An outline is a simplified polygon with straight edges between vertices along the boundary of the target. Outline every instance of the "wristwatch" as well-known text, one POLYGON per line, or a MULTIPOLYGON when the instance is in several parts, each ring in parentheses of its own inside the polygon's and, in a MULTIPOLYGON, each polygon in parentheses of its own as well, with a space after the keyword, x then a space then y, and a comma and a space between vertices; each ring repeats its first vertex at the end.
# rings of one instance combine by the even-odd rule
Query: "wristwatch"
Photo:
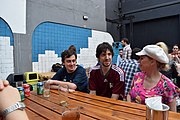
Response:
POLYGON ((16 102, 15 104, 9 107, 2 111, 3 118, 4 117, 8 114, 16 110, 21 110, 25 109, 26 106, 25 105, 23 102, 16 102))

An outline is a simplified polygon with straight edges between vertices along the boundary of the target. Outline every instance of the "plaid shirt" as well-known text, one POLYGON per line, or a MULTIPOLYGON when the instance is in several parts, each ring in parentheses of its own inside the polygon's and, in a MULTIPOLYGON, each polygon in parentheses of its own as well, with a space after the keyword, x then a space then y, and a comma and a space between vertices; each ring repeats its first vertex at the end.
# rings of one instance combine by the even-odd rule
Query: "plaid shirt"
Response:
POLYGON ((127 45, 123 48, 123 52, 122 59, 126 60, 124 59, 131 59, 132 50, 130 46, 131 45, 127 45))
POLYGON ((137 60, 133 59, 127 59, 129 60, 124 60, 120 62, 119 67, 123 69, 125 73, 125 96, 129 93, 132 83, 133 78, 135 73, 140 71, 139 66, 139 62, 138 64, 137 60))

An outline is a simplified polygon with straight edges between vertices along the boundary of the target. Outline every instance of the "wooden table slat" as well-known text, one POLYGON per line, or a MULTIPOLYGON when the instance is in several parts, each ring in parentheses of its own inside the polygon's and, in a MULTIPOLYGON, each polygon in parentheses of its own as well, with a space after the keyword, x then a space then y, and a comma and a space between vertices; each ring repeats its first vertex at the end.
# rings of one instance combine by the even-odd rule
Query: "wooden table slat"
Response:
POLYGON ((35 113, 29 109, 26 108, 26 112, 28 116, 29 120, 46 120, 48 120, 44 118, 35 113), (32 119, 32 118, 33 118, 34 119, 32 119))
POLYGON ((59 118, 57 119, 61 118, 61 115, 54 112, 50 109, 48 109, 44 107, 43 107, 39 104, 33 102, 27 99, 24 101, 27 107, 27 109, 29 109, 37 114, 38 114, 38 115, 50 120, 56 119, 59 118))

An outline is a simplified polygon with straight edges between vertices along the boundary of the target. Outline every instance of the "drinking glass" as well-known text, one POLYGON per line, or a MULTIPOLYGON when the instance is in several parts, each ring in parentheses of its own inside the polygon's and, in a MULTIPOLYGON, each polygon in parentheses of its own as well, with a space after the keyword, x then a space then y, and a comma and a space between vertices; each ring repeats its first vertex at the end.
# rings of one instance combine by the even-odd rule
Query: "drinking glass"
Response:
POLYGON ((68 106, 69 102, 68 104, 69 100, 68 95, 69 90, 69 86, 67 85, 59 85, 58 88, 59 98, 59 102, 60 106, 64 106, 62 107, 68 106))
POLYGON ((62 120, 79 120, 80 119, 80 115, 79 106, 75 105, 69 105, 63 108, 62 116, 62 120))
POLYGON ((43 88, 44 92, 43 90, 43 96, 47 98, 50 97, 50 81, 48 80, 46 81, 44 81, 43 84, 43 88))

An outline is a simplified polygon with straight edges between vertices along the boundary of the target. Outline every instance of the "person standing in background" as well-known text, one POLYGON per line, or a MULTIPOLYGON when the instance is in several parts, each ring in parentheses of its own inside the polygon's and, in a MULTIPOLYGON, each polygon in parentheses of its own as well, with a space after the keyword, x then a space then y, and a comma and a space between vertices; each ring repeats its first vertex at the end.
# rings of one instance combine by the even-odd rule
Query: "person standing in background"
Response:
POLYGON ((180 77, 180 49, 178 52, 178 61, 176 65, 177 65, 177 70, 179 74, 180 77))
POLYGON ((132 50, 130 46, 129 42, 127 38, 123 38, 121 41, 123 48, 123 53, 122 58, 123 60, 127 59, 131 59, 132 50))
POLYGON ((177 63, 180 64, 180 49, 177 54, 177 63))
POLYGON ((178 73, 178 75, 176 80, 176 84, 180 89, 180 49, 178 52, 177 58, 175 63, 176 65, 176 69, 178 73))
POLYGON ((122 60, 122 61, 119 65, 120 69, 121 67, 125 73, 125 96, 127 96, 127 94, 128 94, 131 87, 133 78, 135 73, 140 71, 138 60, 139 60, 139 55, 138 57, 135 53, 139 52, 140 51, 142 50, 139 48, 134 48, 132 52, 132 54, 131 59, 122 60))
POLYGON ((122 60, 123 49, 119 49, 119 53, 117 59, 116 65, 119 66, 119 65, 122 60))
POLYGON ((170 60, 171 61, 177 62, 178 55, 179 47, 176 43, 173 47, 172 51, 173 52, 169 54, 170 60))

